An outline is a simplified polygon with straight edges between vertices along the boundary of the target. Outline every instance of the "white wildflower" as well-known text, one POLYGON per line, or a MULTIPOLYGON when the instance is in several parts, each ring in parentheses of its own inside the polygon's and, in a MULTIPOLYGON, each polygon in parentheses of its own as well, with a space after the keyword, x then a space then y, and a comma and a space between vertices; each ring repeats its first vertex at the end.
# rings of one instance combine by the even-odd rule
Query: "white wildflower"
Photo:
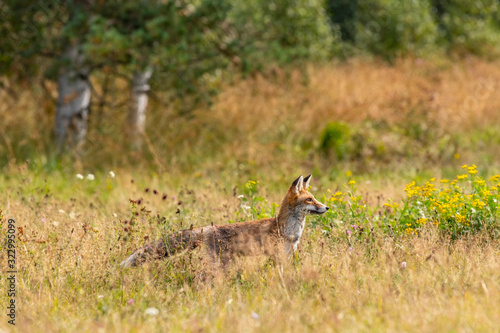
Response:
POLYGON ((71 219, 75 219, 76 215, 74 212, 70 212, 69 216, 71 219))
POLYGON ((244 198, 244 195, 238 195, 237 198, 239 199, 244 198))
POLYGON ((64 210, 60 209, 59 208, 59 213, 63 214, 66 212, 64 210))
POLYGON ((111 172, 110 170, 109 175, 111 178, 115 178, 115 174, 112 170, 111 172))
POLYGON ((78 179, 82 179, 85 177, 81 174, 77 174, 76 176, 78 179))
POLYGON ((54 227, 57 227, 59 224, 59 222, 55 221, 52 222, 52 223, 54 227))
POLYGON ((155 316, 159 314, 159 310, 158 309, 153 307, 150 307, 146 309, 145 312, 146 315, 155 316))
POLYGON ((87 177, 87 179, 91 181, 95 180, 95 176, 92 174, 88 174, 87 177))

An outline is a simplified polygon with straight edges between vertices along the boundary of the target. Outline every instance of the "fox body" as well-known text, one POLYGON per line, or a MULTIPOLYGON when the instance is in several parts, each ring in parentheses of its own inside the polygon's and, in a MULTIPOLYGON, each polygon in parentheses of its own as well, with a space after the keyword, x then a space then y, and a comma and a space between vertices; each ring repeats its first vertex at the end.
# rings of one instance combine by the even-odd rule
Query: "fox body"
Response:
POLYGON ((277 217, 219 226, 210 226, 184 230, 171 234, 136 251, 128 258, 121 263, 121 267, 132 267, 140 264, 149 258, 159 258, 171 256, 181 250, 189 250, 204 245, 208 248, 210 254, 215 258, 220 258, 223 263, 227 263, 230 258, 236 255, 244 255, 261 254, 273 255, 279 245, 283 244, 286 255, 291 255, 296 250, 305 226, 305 219, 308 214, 324 214, 329 208, 315 199, 313 195, 308 191, 311 175, 305 178, 301 176, 294 181, 288 190, 281 204, 277 217))

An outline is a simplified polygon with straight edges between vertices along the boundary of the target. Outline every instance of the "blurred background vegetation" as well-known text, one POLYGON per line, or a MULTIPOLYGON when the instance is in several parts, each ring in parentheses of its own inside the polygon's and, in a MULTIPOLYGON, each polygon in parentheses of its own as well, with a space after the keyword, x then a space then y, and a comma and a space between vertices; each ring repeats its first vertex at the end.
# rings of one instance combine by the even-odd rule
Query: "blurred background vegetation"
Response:
POLYGON ((418 0, 407 2, 392 0, 355 0, 238 1, 216 0, 181 1, 38 1, 4 1, 0 7, 2 50, 0 57, 0 82, 2 133, 0 140, 0 168, 9 168, 29 160, 34 167, 44 171, 63 170, 104 170, 132 166, 154 171, 204 175, 231 171, 235 176, 244 175, 244 181, 264 168, 277 168, 291 173, 306 169, 327 171, 331 175, 347 170, 363 173, 387 172, 393 170, 456 166, 471 160, 488 168, 498 163, 498 120, 500 71, 496 59, 499 53, 500 17, 499 0, 418 0), (83 93, 76 88, 65 93, 61 87, 67 78, 84 86, 92 98, 82 107, 91 111, 87 114, 63 110, 61 105, 83 93), (73 112, 63 134, 53 130, 63 112, 73 112), (71 141, 69 132, 73 124, 82 131, 75 141, 71 141), (144 125, 130 123, 139 117, 142 102, 144 125), (132 141, 134 125, 140 137, 135 145, 132 141), (56 136, 65 144, 56 150, 56 136), (77 50, 78 58, 68 56, 71 50, 77 50), (134 86, 142 74, 141 89, 134 86))
MULTIPOLYGON (((500 197, 500 0, 143 0, 0 0, 0 226, 13 216, 18 226, 18 282, 21 331, 225 331, 343 331, 398 331, 496 331, 500 304, 499 246, 500 197), (205 281, 202 264, 190 255, 132 270, 117 270, 118 263, 139 247, 174 230, 274 216, 287 186, 299 175, 313 174, 311 193, 332 208, 324 215, 309 218, 297 260, 287 266, 242 262, 225 277, 205 281), (152 306, 161 309, 155 320, 143 312, 152 306)), ((0 250, 0 262, 7 263, 6 252, 0 250)), ((7 290, 7 279, 2 279, 0 290, 7 290)))

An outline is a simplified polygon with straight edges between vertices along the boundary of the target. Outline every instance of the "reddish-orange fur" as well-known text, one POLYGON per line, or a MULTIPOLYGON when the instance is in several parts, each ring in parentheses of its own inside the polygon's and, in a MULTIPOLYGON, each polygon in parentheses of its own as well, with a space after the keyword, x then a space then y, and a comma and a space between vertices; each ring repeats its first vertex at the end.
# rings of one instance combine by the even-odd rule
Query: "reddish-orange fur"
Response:
POLYGON ((311 176, 306 177, 305 187, 301 175, 290 187, 282 202, 278 216, 260 220, 217 226, 209 226, 192 229, 184 230, 171 234, 156 242, 149 244, 138 250, 121 264, 125 267, 136 266, 148 258, 156 258, 167 257, 181 250, 188 249, 193 249, 203 244, 209 249, 209 253, 215 258, 219 258, 225 263, 232 257, 236 255, 248 255, 260 253, 269 255, 275 253, 279 244, 284 244, 287 254, 293 252, 296 248, 304 227, 305 217, 308 213, 322 214, 329 208, 318 202, 307 190, 311 176))

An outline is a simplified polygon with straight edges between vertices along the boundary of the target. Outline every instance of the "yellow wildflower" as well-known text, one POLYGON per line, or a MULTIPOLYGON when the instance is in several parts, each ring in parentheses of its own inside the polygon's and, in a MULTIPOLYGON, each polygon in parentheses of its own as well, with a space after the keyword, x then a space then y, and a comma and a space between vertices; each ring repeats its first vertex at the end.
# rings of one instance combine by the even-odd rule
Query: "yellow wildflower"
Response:
POLYGON ((426 224, 427 218, 421 218, 417 219, 416 223, 419 224, 426 224))
POLYGON ((477 173, 477 169, 476 165, 473 164, 473 165, 467 168, 468 169, 468 173, 472 174, 476 174, 477 173))
POLYGON ((496 182, 500 179, 500 174, 499 174, 492 176, 489 180, 489 181, 496 182))
POLYGON ((481 186, 486 184, 486 183, 483 179, 479 178, 480 179, 477 179, 473 182, 481 186))

